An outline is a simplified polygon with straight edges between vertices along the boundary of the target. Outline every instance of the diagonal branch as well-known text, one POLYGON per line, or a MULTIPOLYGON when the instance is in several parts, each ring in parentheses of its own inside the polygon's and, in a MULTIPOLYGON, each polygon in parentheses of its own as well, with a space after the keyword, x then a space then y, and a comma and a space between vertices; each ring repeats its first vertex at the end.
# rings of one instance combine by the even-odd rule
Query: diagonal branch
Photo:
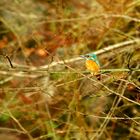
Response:
MULTIPOLYGON (((104 48, 94 52, 96 55, 102 55, 104 53, 114 50, 119 49, 123 49, 121 50, 126 49, 130 48, 129 49, 131 48, 129 47, 133 48, 137 48, 140 46, 134 46, 132 45, 140 43, 140 39, 133 39, 135 40, 130 40, 118 43, 118 44, 107 46, 109 47, 104 48), (133 46, 130 46, 131 45, 133 46)), ((50 64, 45 65, 38 67, 31 67, 25 66, 27 69, 27 67, 32 70, 46 69, 52 67, 56 66, 57 65, 61 65, 65 63, 70 63, 78 61, 84 59, 80 57, 76 57, 74 58, 65 60, 65 62, 62 60, 63 61, 53 62, 50 64)))

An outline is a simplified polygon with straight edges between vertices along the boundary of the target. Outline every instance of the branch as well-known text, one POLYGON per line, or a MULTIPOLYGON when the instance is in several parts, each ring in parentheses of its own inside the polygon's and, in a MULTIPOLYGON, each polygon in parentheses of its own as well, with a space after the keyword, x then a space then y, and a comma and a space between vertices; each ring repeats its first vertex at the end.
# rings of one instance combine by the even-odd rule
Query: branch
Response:
MULTIPOLYGON (((133 39, 135 40, 130 40, 126 41, 113 45, 111 45, 107 47, 94 52, 96 55, 102 55, 102 54, 107 52, 110 51, 120 49, 137 48, 140 46, 133 46, 134 45, 132 44, 136 44, 140 43, 140 39, 133 39), (131 46, 129 45, 133 45, 131 46), (122 47, 124 48, 121 48, 122 47)), ((58 65, 62 65, 66 63, 70 63, 78 61, 84 59, 80 57, 75 57, 77 58, 68 59, 64 61, 53 62, 50 64, 45 65, 38 67, 33 67, 25 65, 21 65, 21 66, 17 64, 15 64, 13 65, 21 67, 35 71, 37 70, 50 68, 55 66, 58 65)))
POLYGON ((15 68, 14 67, 11 60, 9 56, 6 55, 5 57, 6 57, 11 67, 11 68, 15 68))
MULTIPOLYGON (((91 20, 99 18, 119 18, 129 20, 134 21, 139 23, 140 21, 140 19, 132 17, 128 15, 114 14, 96 14, 98 15, 90 16, 88 15, 86 16, 74 18, 69 18, 55 19, 45 19, 47 18, 42 19, 42 21, 38 24, 51 23, 56 23, 71 22, 80 21, 87 20, 91 20)), ((32 17, 33 19, 33 16, 32 17)))
POLYGON ((0 54, 0 56, 1 56, 5 57, 8 61, 11 68, 15 68, 14 67, 11 60, 9 56, 7 55, 0 54))

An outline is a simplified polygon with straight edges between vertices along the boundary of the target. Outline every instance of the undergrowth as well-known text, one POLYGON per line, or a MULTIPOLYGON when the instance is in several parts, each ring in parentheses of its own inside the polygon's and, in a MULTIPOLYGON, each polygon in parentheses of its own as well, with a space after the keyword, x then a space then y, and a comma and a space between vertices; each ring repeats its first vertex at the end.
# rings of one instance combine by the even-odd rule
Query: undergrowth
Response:
POLYGON ((79 1, 71 0, 17 0, 1 0, 0 3, 0 140, 64 140, 128 140, 138 140, 140 137, 140 71, 140 49, 139 45, 140 27, 140 0, 115 0, 111 1, 103 0, 89 1, 83 0, 79 1), (84 54, 96 52, 98 56, 101 66, 101 80, 99 81, 86 70, 85 63, 79 56, 84 54), (124 45, 126 41, 133 41, 135 42, 124 45), (105 49, 109 47, 112 48, 108 51, 105 49), (117 50, 114 45, 118 45, 117 50))

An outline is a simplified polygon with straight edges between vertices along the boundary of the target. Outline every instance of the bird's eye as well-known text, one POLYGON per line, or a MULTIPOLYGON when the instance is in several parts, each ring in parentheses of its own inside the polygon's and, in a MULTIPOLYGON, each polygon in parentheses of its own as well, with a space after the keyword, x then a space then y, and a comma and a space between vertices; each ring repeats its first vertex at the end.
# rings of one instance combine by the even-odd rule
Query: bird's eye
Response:
POLYGON ((88 58, 91 56, 87 55, 85 56, 88 58))

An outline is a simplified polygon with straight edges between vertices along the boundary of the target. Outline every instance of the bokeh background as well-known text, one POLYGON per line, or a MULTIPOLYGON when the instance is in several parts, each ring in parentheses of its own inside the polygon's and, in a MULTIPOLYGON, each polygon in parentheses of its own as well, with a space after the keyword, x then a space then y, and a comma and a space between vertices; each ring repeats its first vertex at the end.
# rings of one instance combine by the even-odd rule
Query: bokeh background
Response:
POLYGON ((92 140, 139 140, 140 136, 140 71, 140 39, 140 0, 47 0, 1 0, 0 3, 0 140, 92 140), (98 53, 98 58, 101 65, 101 70, 102 78, 100 82, 86 70, 84 60, 78 56, 89 53, 98 52, 102 50, 102 54, 98 53), (113 45, 119 45, 118 49, 114 49, 113 45), (124 44, 128 41, 134 42, 126 45, 124 44), (108 51, 104 50, 111 46, 113 47, 108 51))

